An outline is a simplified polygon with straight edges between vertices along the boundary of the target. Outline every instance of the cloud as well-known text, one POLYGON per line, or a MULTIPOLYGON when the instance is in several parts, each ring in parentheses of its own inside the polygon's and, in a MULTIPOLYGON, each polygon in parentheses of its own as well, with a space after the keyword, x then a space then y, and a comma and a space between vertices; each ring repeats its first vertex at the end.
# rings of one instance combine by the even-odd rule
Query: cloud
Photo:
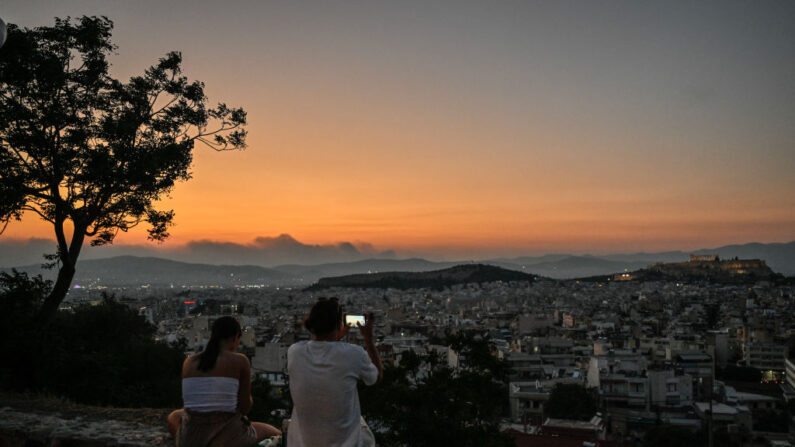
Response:
POLYGON ((350 242, 342 242, 337 244, 315 245, 301 243, 289 235, 283 234, 276 237, 258 237, 250 244, 239 244, 206 240, 189 242, 179 255, 194 262, 210 262, 218 264, 249 264, 271 266, 286 264, 312 264, 332 262, 348 262, 362 259, 366 256, 350 242))
MULTIPOLYGON (((188 262, 215 264, 274 266, 286 264, 302 264, 306 265, 336 262, 348 262, 371 258, 393 258, 397 255, 392 250, 378 251, 371 244, 358 242, 345 242, 317 245, 301 243, 287 233, 274 237, 258 237, 248 244, 208 240, 200 240, 192 241, 182 246, 168 247, 149 245, 113 245, 101 247, 84 246, 81 259, 96 259, 122 255, 145 256, 152 256, 188 262)), ((0 240, 0 267, 10 267, 43 263, 43 254, 56 252, 55 242, 45 239, 28 239, 26 240, 0 240)))

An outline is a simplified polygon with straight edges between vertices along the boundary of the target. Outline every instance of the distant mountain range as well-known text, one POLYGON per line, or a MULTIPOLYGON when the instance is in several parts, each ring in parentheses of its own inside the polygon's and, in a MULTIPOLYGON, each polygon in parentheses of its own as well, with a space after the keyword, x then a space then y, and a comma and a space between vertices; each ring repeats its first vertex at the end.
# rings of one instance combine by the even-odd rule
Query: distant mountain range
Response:
POLYGON ((649 263, 628 261, 624 262, 608 260, 599 257, 589 256, 555 256, 541 257, 539 258, 551 260, 532 262, 532 258, 524 257, 519 259, 525 261, 520 263, 501 260, 491 260, 482 262, 499 266, 508 269, 521 271, 550 278, 561 279, 567 279, 630 271, 645 267, 649 263))
MULTIPOLYGON (((159 287, 179 286, 184 285, 209 286, 215 285, 226 287, 237 285, 260 284, 281 284, 298 283, 289 274, 271 269, 257 266, 234 266, 187 263, 152 257, 119 256, 105 259, 80 261, 72 284, 83 287, 97 284, 106 286, 149 285, 159 287)), ((54 279, 57 272, 53 270, 43 270, 37 265, 19 267, 18 270, 33 274, 41 274, 48 279, 54 279)))
MULTIPOLYGON (((256 265, 217 265, 210 263, 191 263, 171 260, 157 257, 118 256, 100 259, 87 259, 79 261, 74 284, 88 284, 98 281, 105 285, 136 284, 168 285, 173 284, 212 285, 227 286, 239 284, 310 285, 322 278, 359 274, 386 272, 421 272, 448 268, 465 262, 437 262, 419 258, 401 259, 370 259, 309 265, 293 263, 268 268, 256 265)), ((477 262, 524 273, 558 279, 589 277, 638 270, 657 262, 681 262, 688 261, 690 252, 677 251, 658 253, 614 254, 599 256, 575 256, 563 254, 482 260, 477 262)), ((733 245, 714 249, 696 250, 692 254, 718 254, 721 258, 764 259, 775 272, 790 276, 795 275, 795 241, 790 243, 733 245)), ((42 273, 51 279, 56 272, 49 270, 42 271, 39 265, 30 263, 17 268, 33 274, 42 273)))
MULTIPOLYGON (((258 237, 248 243, 238 243, 203 240, 194 240, 182 245, 173 245, 165 244, 161 246, 151 244, 135 245, 117 244, 93 247, 86 243, 81 252, 81 260, 101 259, 120 256, 155 257, 184 262, 220 265, 254 265, 269 267, 280 264, 297 264, 306 265, 326 263, 351 262, 371 258, 388 259, 397 257, 393 251, 377 251, 368 243, 341 242, 333 244, 306 244, 298 241, 288 234, 284 234, 274 237, 258 237)), ((57 248, 54 240, 35 238, 24 240, 4 240, 0 237, 0 267, 9 267, 32 264, 40 262, 44 253, 56 253, 57 248)))
POLYGON ((710 249, 701 249, 687 252, 677 251, 646 253, 616 254, 575 256, 562 254, 552 254, 536 257, 502 258, 484 262, 500 265, 518 265, 523 266, 532 273, 553 278, 574 278, 636 270, 658 262, 683 262, 688 260, 691 254, 704 255, 717 255, 721 258, 726 259, 737 257, 741 259, 763 259, 773 271, 789 276, 795 275, 795 241, 785 243, 773 243, 767 244, 755 243, 731 245, 710 249))

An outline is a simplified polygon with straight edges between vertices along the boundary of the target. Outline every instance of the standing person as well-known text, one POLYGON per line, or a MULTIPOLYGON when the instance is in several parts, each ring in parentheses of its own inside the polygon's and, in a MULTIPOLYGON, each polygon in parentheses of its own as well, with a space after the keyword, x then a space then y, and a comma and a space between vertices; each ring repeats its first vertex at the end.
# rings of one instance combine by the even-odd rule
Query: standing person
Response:
POLYGON ((273 426, 259 422, 250 422, 245 416, 254 404, 251 394, 251 368, 248 358, 237 351, 242 333, 239 323, 232 317, 224 316, 213 322, 211 337, 204 351, 190 356, 184 361, 182 371, 182 389, 184 409, 176 410, 168 416, 168 425, 178 447, 248 447, 268 437, 282 433, 273 426))
POLYGON ((361 379, 368 387, 382 378, 382 364, 375 345, 373 333, 373 314, 367 314, 364 326, 357 324, 365 342, 365 348, 340 341, 347 334, 348 327, 344 322, 344 313, 337 299, 320 298, 313 306, 303 325, 314 335, 312 340, 295 343, 289 348, 287 356, 290 390, 293 402, 293 410, 287 436, 287 446, 292 447, 355 447, 375 445, 374 437, 361 416, 357 387, 357 382, 361 379))

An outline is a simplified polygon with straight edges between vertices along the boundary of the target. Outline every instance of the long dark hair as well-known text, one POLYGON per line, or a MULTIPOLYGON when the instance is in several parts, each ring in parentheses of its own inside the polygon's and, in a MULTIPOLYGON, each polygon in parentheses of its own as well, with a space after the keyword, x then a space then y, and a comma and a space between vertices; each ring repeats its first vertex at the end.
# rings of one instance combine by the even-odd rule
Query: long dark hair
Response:
POLYGON ((343 310, 339 302, 338 298, 334 297, 330 298, 320 297, 311 309, 309 314, 304 321, 304 325, 314 336, 323 336, 329 334, 341 325, 343 314, 343 310))
POLYGON ((199 356, 199 361, 198 370, 205 372, 209 371, 215 366, 221 347, 221 341, 233 338, 242 334, 241 328, 238 322, 233 317, 225 316, 216 320, 213 324, 210 339, 205 349, 199 356))

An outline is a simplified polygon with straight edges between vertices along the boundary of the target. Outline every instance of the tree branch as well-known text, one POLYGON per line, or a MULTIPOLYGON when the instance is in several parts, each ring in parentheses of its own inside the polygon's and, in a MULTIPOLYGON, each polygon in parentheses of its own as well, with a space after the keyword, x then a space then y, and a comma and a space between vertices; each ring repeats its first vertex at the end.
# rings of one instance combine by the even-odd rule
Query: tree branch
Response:
POLYGON ((35 213, 41 217, 42 219, 46 221, 54 224, 55 222, 53 219, 47 216, 40 210, 30 205, 27 205, 27 204, 20 207, 20 210, 25 211, 31 211, 35 213))

